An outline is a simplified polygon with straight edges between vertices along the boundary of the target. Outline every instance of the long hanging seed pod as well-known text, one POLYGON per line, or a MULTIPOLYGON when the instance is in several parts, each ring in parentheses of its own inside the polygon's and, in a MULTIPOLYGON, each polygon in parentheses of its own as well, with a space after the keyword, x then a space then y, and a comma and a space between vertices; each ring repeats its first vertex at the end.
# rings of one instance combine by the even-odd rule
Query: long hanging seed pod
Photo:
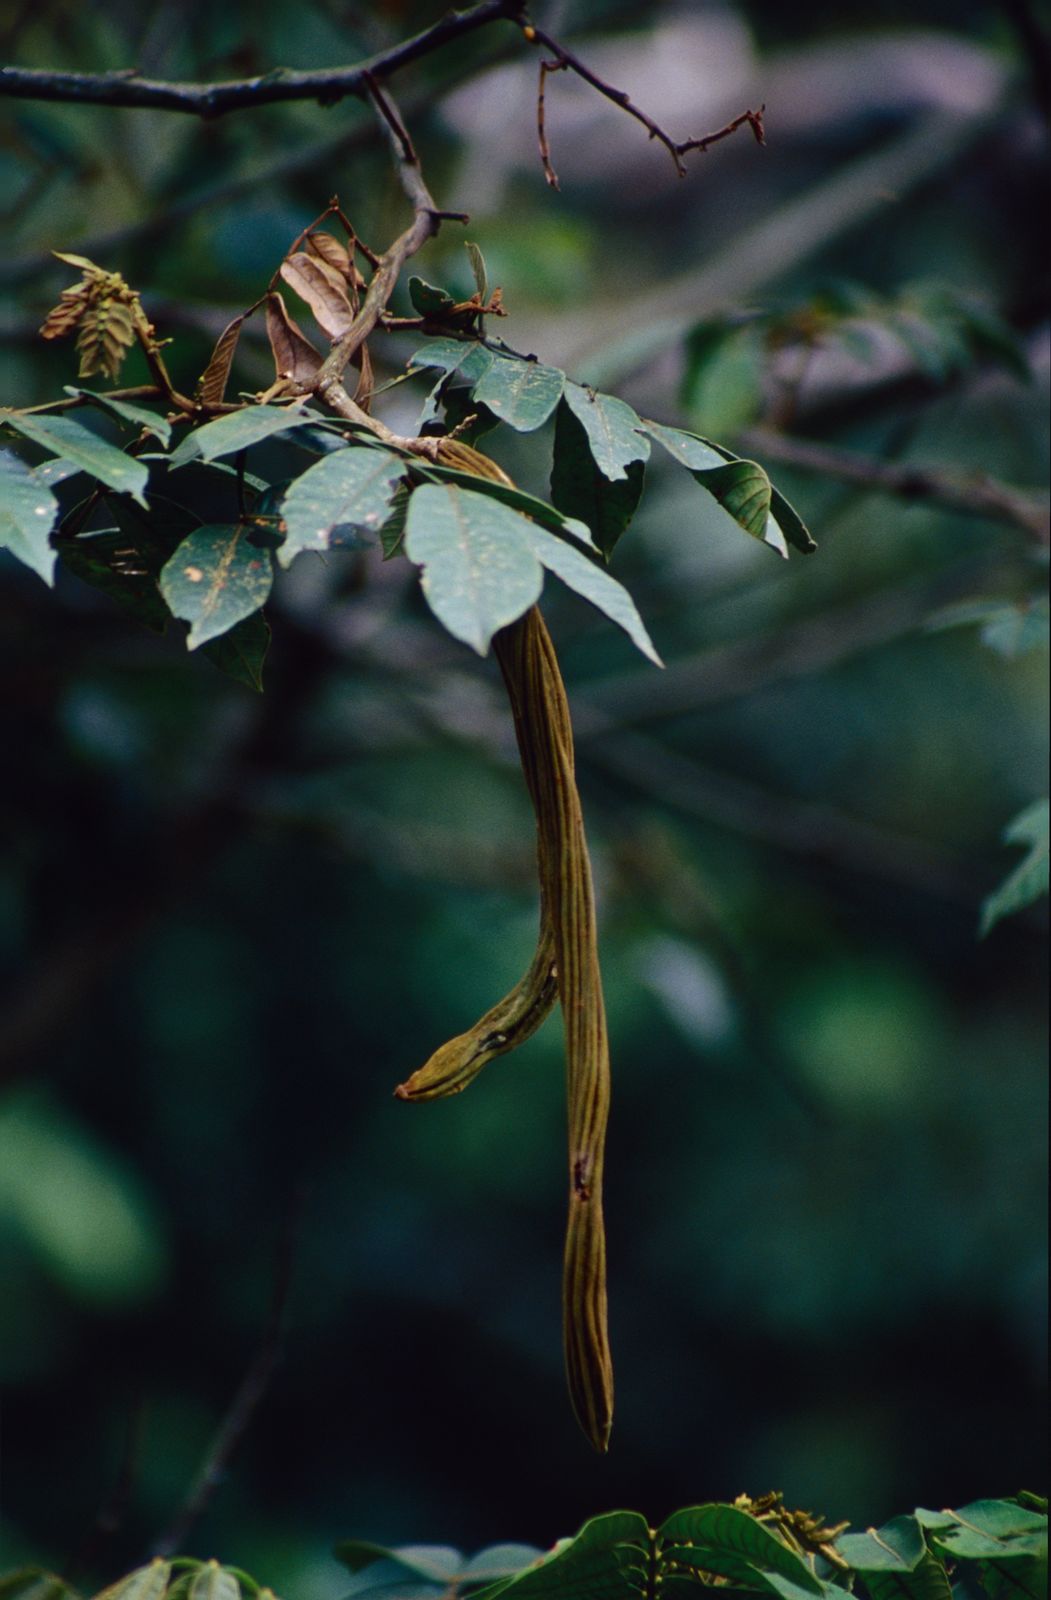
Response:
POLYGON ((551 1011, 558 997, 554 937, 545 907, 536 950, 527 972, 507 995, 479 1019, 472 1028, 443 1044, 411 1077, 395 1089, 396 1096, 406 1100, 421 1101, 451 1096, 463 1091, 488 1062, 515 1049, 533 1035, 551 1011))
MULTIPOLYGON (((598 955, 592 878, 575 775, 573 744, 568 705, 552 641, 538 609, 534 606, 520 620, 495 635, 493 645, 509 693, 523 771, 536 813, 542 913, 537 953, 528 973, 503 1001, 467 1032, 442 1047, 398 1092, 405 1098, 426 1098, 461 1090, 487 1061, 532 1034, 553 1002, 556 974, 565 1032, 569 1145, 569 1208, 563 1270, 563 1336, 568 1383, 574 1411, 585 1434, 598 1451, 606 1451, 613 1417, 613 1377, 607 1327, 605 1239, 602 1205, 603 1154, 610 1085, 608 1043, 598 955)), ((501 468, 471 447, 449 439, 438 444, 439 461, 510 484, 501 468)))

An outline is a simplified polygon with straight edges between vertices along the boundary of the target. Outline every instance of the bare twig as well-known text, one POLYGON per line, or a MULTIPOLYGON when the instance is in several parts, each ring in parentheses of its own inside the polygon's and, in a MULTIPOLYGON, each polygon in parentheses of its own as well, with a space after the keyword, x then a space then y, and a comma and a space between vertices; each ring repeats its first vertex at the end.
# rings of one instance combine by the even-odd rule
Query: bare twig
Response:
POLYGON ((130 1405, 121 1460, 112 1489, 97 1511, 93 1525, 87 1537, 63 1570, 68 1581, 73 1582, 81 1573, 98 1566, 100 1554, 108 1542, 122 1528, 140 1472, 146 1408, 144 1395, 139 1391, 130 1405))
POLYGON ((537 99, 537 123, 538 141, 542 165, 547 184, 556 190, 560 188, 559 180, 551 162, 549 142, 547 137, 545 115, 545 93, 547 75, 565 69, 568 64, 564 61, 548 61, 542 59, 540 64, 537 99))
POLYGON ((19 408, 22 415, 29 415, 45 412, 58 412, 79 407, 91 403, 93 399, 120 401, 151 400, 162 398, 164 392, 156 385, 139 385, 100 392, 96 394, 86 392, 28 407, 19 408))
POLYGON ((497 20, 520 21, 523 0, 482 0, 464 11, 449 11, 438 22, 414 37, 355 65, 310 72, 278 68, 257 77, 212 84, 155 81, 140 76, 136 68, 101 74, 85 74, 16 67, 0 68, 0 95, 26 99, 176 111, 210 118, 275 102, 313 99, 328 107, 349 95, 364 97, 369 91, 369 78, 385 78, 443 46, 497 20))
POLYGON ((703 151, 748 124, 758 144, 765 144, 763 117, 765 107, 747 110, 713 133, 677 142, 652 118, 632 101, 628 94, 604 80, 573 53, 540 28, 528 23, 524 29, 526 38, 550 51, 553 59, 541 61, 538 93, 537 116, 540 151, 546 181, 554 188, 560 187, 552 165, 545 127, 545 109, 544 105, 546 78, 550 73, 568 69, 644 126, 650 138, 660 142, 672 157, 678 176, 686 176, 685 153, 703 151))
POLYGON ((931 467, 885 462, 785 436, 771 430, 751 429, 738 440, 744 450, 772 460, 907 499, 926 500, 969 515, 986 517, 1018 527, 1044 548, 1049 544, 1049 509, 1047 497, 1018 490, 983 474, 963 475, 931 467))
POLYGON ((261 1344, 210 1444, 199 1472, 180 1510, 153 1547, 153 1556, 169 1557, 184 1546, 187 1534, 207 1509, 225 1476, 234 1453, 249 1426, 268 1387, 281 1355, 284 1319, 291 1282, 303 1197, 301 1191, 293 1196, 278 1245, 274 1286, 269 1316, 261 1344))

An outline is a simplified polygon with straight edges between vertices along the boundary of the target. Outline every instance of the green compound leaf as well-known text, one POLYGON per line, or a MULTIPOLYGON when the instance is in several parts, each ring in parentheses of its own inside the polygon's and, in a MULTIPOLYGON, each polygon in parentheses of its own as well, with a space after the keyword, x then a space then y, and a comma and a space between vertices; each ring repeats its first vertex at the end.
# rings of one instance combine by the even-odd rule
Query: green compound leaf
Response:
POLYGON ((190 534, 167 562, 160 573, 160 590, 174 615, 191 623, 187 646, 191 650, 223 634, 264 605, 272 586, 272 570, 270 554, 253 546, 243 525, 204 525, 190 534))
POLYGON ((400 552, 403 543, 410 495, 407 484, 401 483, 392 498, 388 517, 377 533, 385 561, 390 559, 400 552))
POLYGON ((612 480, 599 471, 590 450, 587 432, 572 410, 563 403, 557 411, 551 485, 552 499, 559 510, 582 521, 591 531, 596 545, 608 558, 637 510, 644 484, 645 464, 640 460, 629 463, 624 477, 612 480))
POLYGON ((541 568, 518 530, 531 525, 492 498, 449 484, 426 484, 412 494, 407 515, 405 549, 410 559, 422 568, 421 585, 428 604, 450 633, 483 655, 487 652, 493 633, 517 619, 538 599, 543 583, 541 568))
MULTIPOLYGON (((709 488, 704 476, 725 463, 739 463, 742 459, 723 447, 685 430, 672 428, 644 419, 640 426, 677 461, 691 471, 702 487, 709 488)), ((783 554, 785 542, 805 554, 811 553, 818 547, 799 515, 781 493, 771 483, 769 513, 762 539, 783 554)))
POLYGON ((480 248, 475 242, 465 241, 465 249, 467 253, 476 289, 483 304, 488 300, 488 278, 486 266, 483 254, 480 248))
POLYGON ((515 487, 441 464, 427 462, 425 466, 418 462, 414 469, 419 476, 456 483, 473 492, 485 494, 520 512, 554 533, 592 549, 596 549, 589 527, 584 522, 563 514, 559 509, 515 487))
POLYGON ((566 381, 564 372, 533 361, 498 356, 474 386, 474 399, 520 433, 534 431, 546 422, 560 400, 566 381))
POLYGON ((1005 843, 1026 847, 1028 852, 1025 858, 993 893, 983 903, 979 935, 983 937, 1004 917, 1020 911, 1048 892, 1049 880, 1049 801, 1044 799, 1036 802, 1013 819, 1003 834, 1005 843))
POLYGON ((169 466, 174 469, 196 460, 211 462, 230 454, 236 453, 275 435, 303 426, 316 426, 323 420, 318 413, 267 405, 254 405, 226 415, 195 429, 185 437, 169 458, 169 466))
POLYGON ((427 421, 434 421, 440 414, 447 432, 456 431, 456 437, 471 445, 500 425, 500 419, 486 407, 478 403, 468 388, 459 385, 456 373, 448 377, 443 377, 429 398, 431 414, 420 422, 421 431, 427 421))
POLYGON ((97 1596, 95 1600, 163 1600, 171 1575, 171 1563, 158 1558, 120 1579, 97 1596))
POLYGON ((663 664, 628 591, 603 568, 574 547, 554 537, 545 530, 527 522, 525 535, 538 560, 567 585, 625 631, 639 650, 658 667, 663 664))
POLYGON ((861 1578, 873 1600, 951 1600, 951 1587, 943 1565, 928 1549, 920 1524, 915 1516, 900 1516, 878 1529, 871 1529, 862 1534, 844 1535, 837 1539, 835 1548, 861 1578))
POLYGON ((742 529, 758 540, 769 545, 787 559, 788 550, 784 535, 771 514, 772 485, 764 469, 753 461, 739 459, 694 475, 699 485, 712 495, 742 529))
POLYGON ((642 430, 644 424, 632 408, 618 398, 594 391, 567 380, 565 387, 565 402, 569 409, 584 428, 596 470, 610 480, 625 478, 630 463, 649 459, 650 445, 642 430))
POLYGON ((336 1546, 335 1554, 354 1574, 345 1600, 366 1600, 439 1600, 454 1593, 477 1595, 481 1584, 497 1579, 496 1589, 502 1587, 505 1580, 535 1559, 541 1553, 528 1546, 496 1546, 469 1559, 452 1547, 430 1546, 404 1546, 388 1548, 365 1541, 348 1541, 336 1546))
POLYGON ((345 543, 347 533, 375 537, 386 521, 396 489, 407 471, 405 462, 380 450, 347 448, 324 457, 295 480, 284 497, 281 514, 286 526, 286 536, 277 558, 286 569, 302 550, 325 551, 338 539, 345 543))
POLYGON ((422 586, 429 604, 449 632, 484 655, 494 632, 520 617, 540 596, 545 566, 625 630, 640 650, 659 665, 659 659, 629 594, 612 577, 577 548, 488 495, 449 484, 424 486, 413 493, 408 512, 405 548, 411 560, 424 567, 422 586))
POLYGON ((639 1600, 640 1595, 650 1596, 647 1573, 651 1543, 647 1520, 638 1513, 624 1511, 595 1517, 585 1524, 574 1538, 561 1541, 546 1558, 512 1578, 483 1589, 474 1600, 496 1600, 496 1596, 507 1596, 507 1600, 639 1600))
POLYGON ((61 1578, 54 1574, 38 1567, 27 1566, 0 1576, 0 1600, 80 1600, 77 1592, 61 1578))
POLYGON ((101 438, 71 418, 60 416, 29 415, 5 411, 0 413, 0 421, 39 445, 118 492, 127 493, 142 503, 142 494, 148 480, 148 467, 101 438))
POLYGON ((790 1600, 801 1600, 808 1595, 824 1595, 825 1587, 804 1560, 763 1524, 740 1508, 721 1504, 708 1504, 681 1510, 668 1518, 658 1531, 668 1557, 741 1582, 753 1582, 790 1600))
POLYGON ((271 629, 263 611, 257 611, 236 625, 228 632, 204 645, 202 653, 223 673, 260 694, 263 689, 263 669, 271 638, 271 629))
POLYGON ((1025 1558, 1047 1559, 1047 1516, 1025 1508, 1012 1501, 980 1499, 952 1512, 932 1513, 920 1510, 916 1515, 927 1527, 932 1544, 942 1553, 954 1560, 989 1560, 1001 1565, 1025 1558))
POLYGON ((992 1600, 1045 1600, 1048 1592, 1048 1565, 1046 1557, 1017 1557, 1008 1562, 1002 1560, 978 1562, 977 1567, 980 1582, 992 1600))
POLYGON ((447 339, 434 339, 414 353, 409 362, 409 370, 432 368, 448 374, 456 372, 459 382, 471 387, 478 383, 496 360, 494 353, 475 341, 447 339))
MULTIPOLYGON (((460 1581, 475 1583, 493 1579, 514 1576, 542 1559, 544 1552, 535 1546, 513 1543, 490 1546, 478 1552, 466 1561, 461 1570, 460 1581)), ((483 294, 487 291, 479 289, 483 294)))
POLYGON ((59 554, 64 566, 81 580, 109 595, 146 627, 163 634, 171 615, 157 587, 162 567, 184 537, 200 525, 195 513, 161 496, 149 496, 145 510, 122 497, 108 503, 107 510, 117 527, 88 532, 59 542, 59 554))
POLYGON ((443 289, 427 282, 418 276, 411 276, 408 281, 408 290, 411 303, 418 314, 424 317, 439 316, 451 310, 456 303, 452 295, 443 289))
POLYGON ((679 463, 692 472, 703 471, 718 467, 730 457, 699 436, 680 429, 665 426, 642 418, 641 425, 649 436, 656 441, 679 463))
POLYGON ((817 548, 817 544, 802 519, 782 493, 775 486, 771 484, 771 504, 773 517, 789 545, 803 554, 812 554, 817 548))
POLYGON ((146 429, 155 435, 165 447, 170 443, 172 424, 164 417, 142 406, 123 400, 114 399, 107 395, 74 386, 65 386, 65 393, 74 397, 80 397, 95 405, 108 414, 139 429, 146 429))
POLYGON ((864 1585, 872 1600, 952 1600, 952 1587, 944 1567, 933 1553, 926 1551, 912 1571, 903 1573, 894 1570, 870 1571, 861 1574, 864 1585))
POLYGON ((189 1600, 241 1600, 240 1587, 236 1577, 231 1572, 227 1571, 214 1560, 209 1560, 194 1577, 189 1588, 189 1600))
POLYGON ((49 536, 58 512, 58 503, 52 491, 36 472, 11 451, 0 448, 0 545, 50 585, 53 581, 56 553, 50 543, 49 536))
POLYGON ((916 1516, 901 1516, 879 1530, 871 1529, 861 1534, 843 1534, 835 1541, 835 1548, 854 1570, 864 1575, 873 1572, 911 1572, 917 1567, 927 1550, 922 1530, 916 1516))

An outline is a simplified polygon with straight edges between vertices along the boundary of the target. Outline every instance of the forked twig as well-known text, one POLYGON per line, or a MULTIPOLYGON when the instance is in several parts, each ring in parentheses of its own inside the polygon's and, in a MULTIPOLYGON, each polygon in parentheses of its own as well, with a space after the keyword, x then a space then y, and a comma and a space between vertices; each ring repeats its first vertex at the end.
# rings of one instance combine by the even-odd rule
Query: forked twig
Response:
POLYGON ((745 111, 713 133, 677 142, 652 118, 631 100, 628 94, 604 80, 573 53, 540 28, 528 23, 523 30, 526 38, 550 51, 554 59, 541 61, 537 102, 538 141, 545 179, 552 188, 559 189, 559 181, 551 161, 545 123, 545 93, 547 76, 555 71, 569 70, 644 126, 649 136, 665 146, 672 158, 679 178, 687 174, 683 156, 694 151, 705 151, 712 145, 728 137, 747 123, 757 143, 765 144, 764 116, 765 106, 745 111))

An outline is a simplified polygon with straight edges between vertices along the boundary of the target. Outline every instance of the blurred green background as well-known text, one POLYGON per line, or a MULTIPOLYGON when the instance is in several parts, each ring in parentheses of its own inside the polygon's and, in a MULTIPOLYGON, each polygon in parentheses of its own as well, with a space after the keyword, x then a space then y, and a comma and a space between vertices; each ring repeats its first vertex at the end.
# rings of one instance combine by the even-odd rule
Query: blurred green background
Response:
MULTIPOLYGON (((657 1520, 678 1504, 764 1491, 863 1525, 908 1508, 1041 1485, 1045 1386, 1043 905, 976 939, 981 902, 1017 861, 1001 830, 1045 788, 1046 620, 1030 601, 1045 579, 1039 543, 1017 527, 770 464, 821 543, 816 557, 782 564, 710 512, 684 475, 654 463, 640 514, 615 560, 669 665, 660 676, 587 607, 551 587, 545 601, 578 720, 580 778, 597 874, 615 1078, 607 1193, 618 1415, 609 1459, 589 1455, 563 1395, 558 1309, 564 1176, 561 1044, 556 1022, 451 1103, 408 1107, 390 1090, 519 976, 536 933, 531 821, 497 672, 439 632, 400 562, 302 559, 277 585, 266 693, 261 700, 63 574, 55 594, 7 558, 0 569, 5 857, 0 878, 4 1019, 0 1037, 0 1367, 6 1392, 0 1486, 3 1550, 106 1578, 138 1560, 173 1515, 264 1333, 281 1236, 293 1217, 295 1256, 283 1362, 228 1476, 189 1542, 304 1600, 339 1594, 333 1539, 550 1542, 596 1511, 629 1504, 657 1520), (931 627, 949 606, 977 599, 1026 606, 1026 638, 990 649, 977 626, 931 627)), ((1034 488, 1047 480, 1047 12, 1024 4, 567 4, 537 16, 684 138, 765 100, 768 148, 742 134, 693 161, 685 182, 639 128, 578 84, 548 82, 549 133, 562 192, 546 188, 535 152, 535 59, 511 25, 496 26, 400 75, 394 86, 440 204, 464 208, 512 315, 498 330, 516 346, 617 390, 646 413, 748 448, 751 427, 1034 488)), ((34 332, 69 277, 48 250, 86 253, 139 287, 186 388, 227 319, 257 296, 289 242, 336 190, 364 238, 381 248, 403 224, 405 205, 364 107, 290 104, 216 120, 7 101, 0 163, 7 404, 47 400, 76 377, 69 346, 42 346, 34 332)), ((6 58, 24 64, 208 79, 355 60, 437 17, 438 4, 8 1, 1 20, 6 58)), ((486 442, 524 485, 544 490, 550 440, 501 438, 486 442)), ((423 276, 469 289, 461 238, 451 226, 418 264, 423 276)), ((395 388, 383 416, 411 427, 423 388, 395 388)), ((266 384, 266 350, 246 345, 239 386, 266 384)), ((412 348, 390 337, 374 354, 391 377, 412 348)))

